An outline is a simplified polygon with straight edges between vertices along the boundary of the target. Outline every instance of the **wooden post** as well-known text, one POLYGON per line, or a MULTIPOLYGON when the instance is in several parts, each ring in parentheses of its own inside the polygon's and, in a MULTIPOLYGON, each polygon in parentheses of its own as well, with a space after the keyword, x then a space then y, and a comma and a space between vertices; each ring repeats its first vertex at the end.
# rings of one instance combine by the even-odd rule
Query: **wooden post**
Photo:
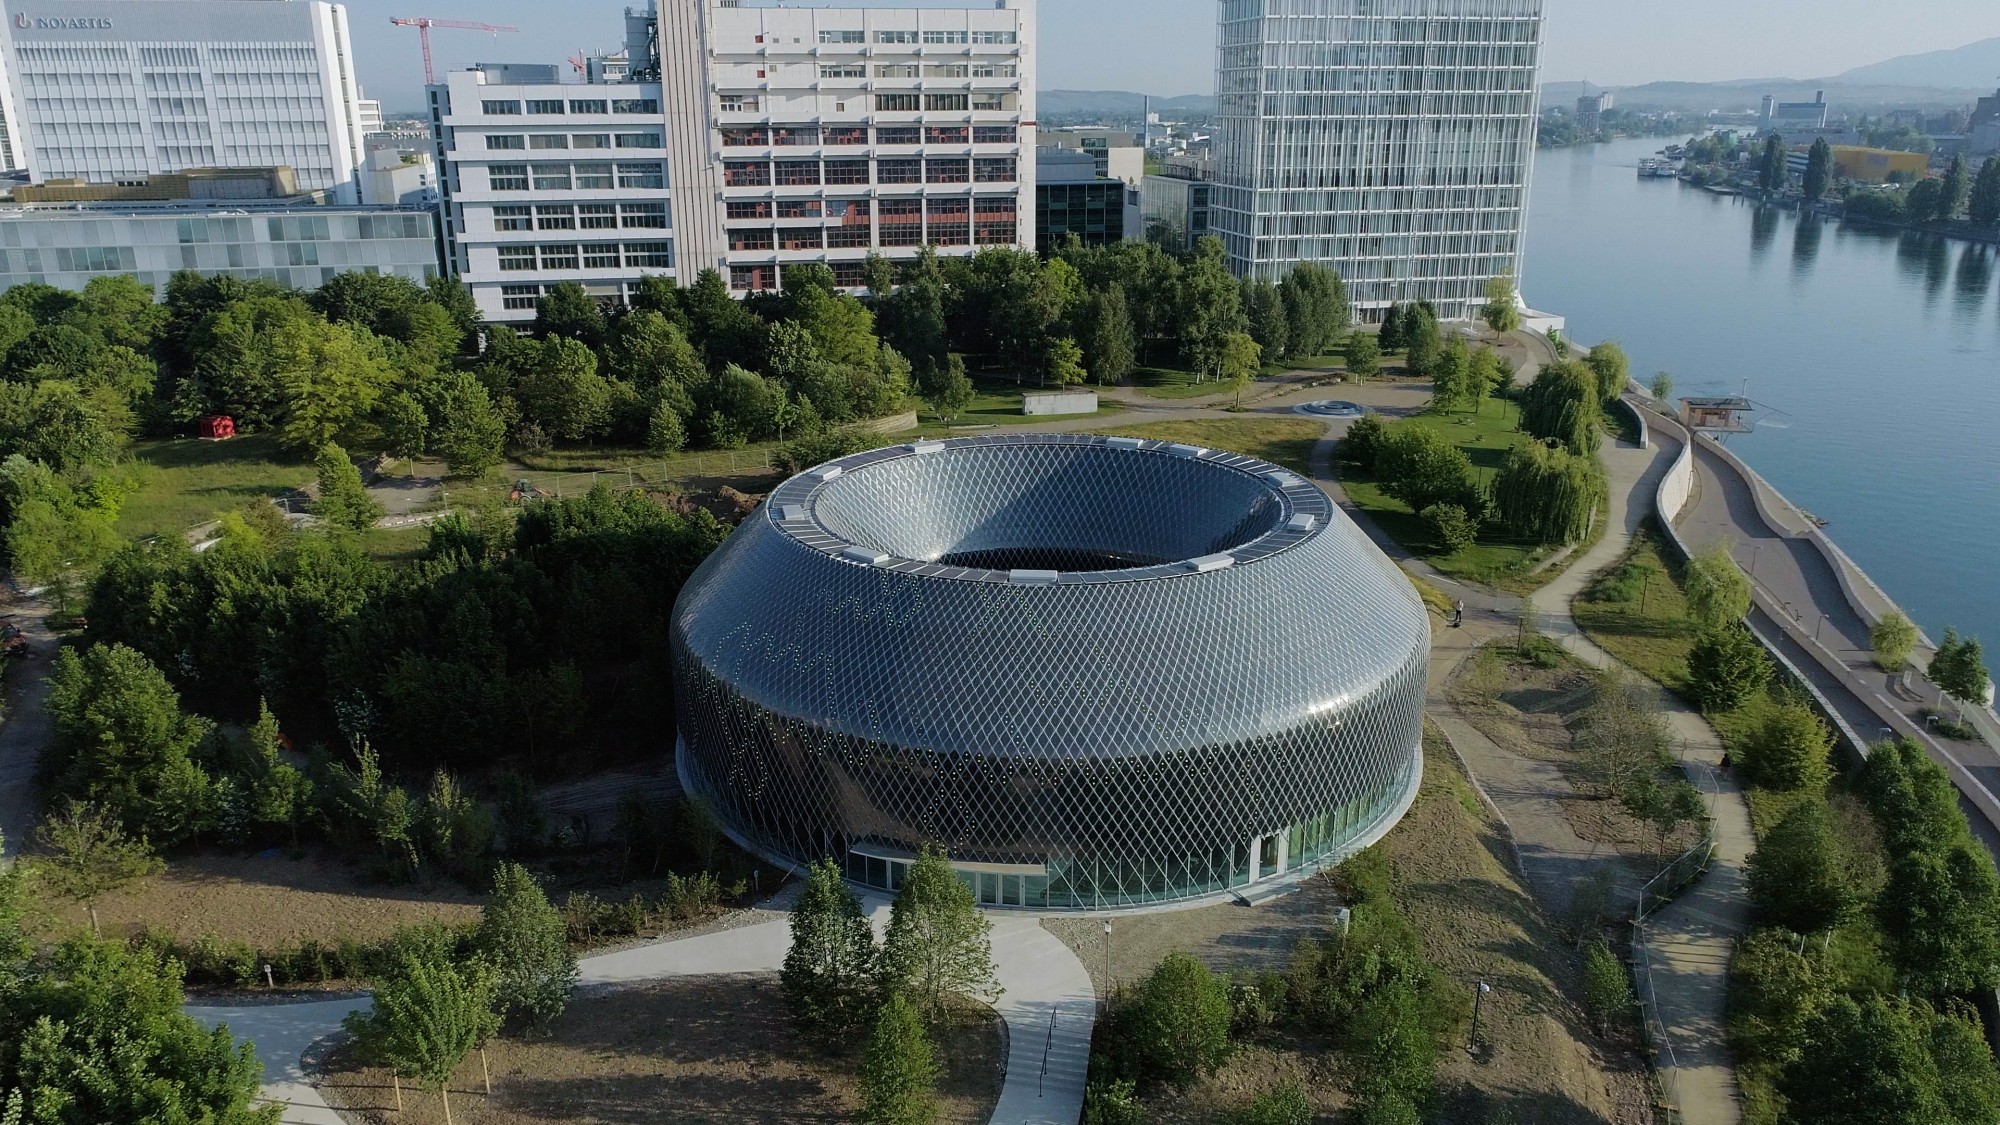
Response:
POLYGON ((443 1103, 445 1115, 446 1125, 453 1125, 453 1120, 449 1104, 448 1085, 441 1085, 440 1092, 443 1103))
POLYGON ((490 1071, 488 1065, 487 1054, 483 1046, 478 1050, 482 1066, 482 1075, 484 1083, 485 1094, 490 1097, 491 1091, 490 1071))
POLYGON ((402 1096, 401 1096, 399 1075, 392 1071, 392 1084, 394 1091, 397 1112, 400 1112, 404 1109, 402 1096))

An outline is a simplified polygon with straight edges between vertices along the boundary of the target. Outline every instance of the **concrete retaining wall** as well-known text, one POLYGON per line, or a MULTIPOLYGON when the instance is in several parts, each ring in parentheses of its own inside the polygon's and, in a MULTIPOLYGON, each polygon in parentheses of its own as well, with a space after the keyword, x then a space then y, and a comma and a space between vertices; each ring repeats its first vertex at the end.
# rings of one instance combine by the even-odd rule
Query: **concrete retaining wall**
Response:
POLYGON ((1098 410, 1098 395, 1093 391, 1028 391, 1023 394, 1023 415, 1033 416, 1093 414, 1098 410))

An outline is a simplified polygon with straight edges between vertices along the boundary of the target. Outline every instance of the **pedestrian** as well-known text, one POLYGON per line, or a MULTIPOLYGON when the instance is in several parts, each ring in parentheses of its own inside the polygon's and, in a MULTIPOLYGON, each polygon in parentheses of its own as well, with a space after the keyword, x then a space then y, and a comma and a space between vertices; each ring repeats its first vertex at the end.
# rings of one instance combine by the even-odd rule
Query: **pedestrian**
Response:
POLYGON ((1464 602, 1460 599, 1455 599, 1453 606, 1453 613, 1450 623, 1451 627, 1456 628, 1461 627, 1464 611, 1464 602))

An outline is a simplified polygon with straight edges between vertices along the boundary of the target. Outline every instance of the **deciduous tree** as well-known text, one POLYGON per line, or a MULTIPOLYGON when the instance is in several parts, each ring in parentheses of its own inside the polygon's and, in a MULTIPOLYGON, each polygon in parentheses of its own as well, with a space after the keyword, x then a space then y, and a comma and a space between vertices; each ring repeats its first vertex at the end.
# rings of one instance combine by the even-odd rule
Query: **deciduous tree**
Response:
POLYGON ((1751 736, 1743 742, 1741 757, 1744 776, 1754 783, 1777 790, 1801 790, 1817 794, 1831 777, 1832 734, 1823 721, 1805 704, 1790 700, 1773 704, 1751 736))
POLYGON ((348 531, 364 531, 383 515, 383 507, 370 496, 358 470, 343 448, 330 442, 319 449, 315 462, 318 497, 314 504, 314 512, 328 525, 348 531))
POLYGON ((1991 682, 1990 676, 1983 662, 1983 653, 1979 640, 1969 637, 1960 637, 1954 629, 1947 627, 1944 637, 1926 672, 1942 691, 1962 705, 1985 706, 1991 682))
POLYGON ((1116 385, 1127 381, 1134 367, 1137 341, 1123 286, 1114 283, 1102 291, 1092 295, 1086 307, 1086 323, 1083 341, 1086 363, 1092 377, 1099 385, 1116 385))
POLYGON ((495 980, 490 967, 478 959, 462 964, 454 963, 448 950, 436 943, 419 943, 375 989, 370 1012, 352 1012, 343 1023, 363 1055, 388 1067, 399 1077, 412 1078, 440 1094, 447 1123, 451 1121, 448 1081, 469 1053, 482 1047, 498 1029, 499 1017, 495 1012, 495 980))
POLYGON ((182 711, 179 695, 158 668, 137 651, 116 643, 92 645, 88 650, 64 649, 55 662, 47 705, 53 728, 52 791, 58 795, 103 806, 130 833, 146 836, 157 846, 171 846, 197 833, 207 812, 210 779, 195 759, 195 750, 212 728, 206 720, 182 711))
POLYGON ((1731 558, 1725 546, 1717 545, 1691 558, 1684 571, 1683 584, 1690 615, 1699 624, 1708 629, 1716 629, 1742 621, 1749 611, 1752 599, 1749 580, 1731 558))
POLYGON ((1981 227, 1991 228, 2000 223, 2000 157, 1988 157, 1982 164, 1971 189, 1968 205, 1969 216, 1972 222, 1981 227))
POLYGON ((942 1018, 955 997, 988 998, 1000 994, 991 955, 990 924, 978 911, 971 889, 956 876, 944 852, 926 845, 912 863, 892 906, 892 913, 878 965, 884 990, 903 993, 931 1020, 942 1018))
POLYGON ((1606 340, 1592 347, 1585 361, 1595 375, 1601 402, 1607 408, 1622 395, 1629 380, 1629 360, 1622 348, 1614 341, 1606 340))
POLYGON ((1172 952, 1162 959, 1141 985, 1133 1022, 1137 1045, 1149 1063, 1167 1081, 1185 1090, 1226 1061, 1232 1049, 1229 1034, 1231 1015, 1226 984, 1198 960, 1183 952, 1172 952))
POLYGON ((1747 865, 1747 887, 1765 922, 1807 934, 1841 924, 1863 905, 1867 888, 1856 886, 1825 802, 1805 799, 1793 806, 1778 823, 1764 833, 1747 865))
POLYGON ((1350 373, 1361 379, 1371 378, 1379 371, 1380 349, 1376 336, 1358 330, 1349 335, 1345 348, 1345 363, 1350 373))
POLYGON ((891 994, 876 1017, 863 1061, 861 1079, 863 1106, 858 1119, 865 1125, 931 1125, 939 1114, 935 1086, 941 1071, 916 1006, 898 992, 891 994))
POLYGON ((1870 631, 1871 646, 1875 654, 1878 666, 1893 674, 1903 672, 1920 635, 1916 627, 1901 611, 1892 610, 1873 625, 1870 631))
POLYGON ((1823 136, 1814 140, 1809 152, 1807 165, 1803 177, 1802 189, 1805 202, 1809 204, 1817 203, 1824 195, 1831 182, 1833 169, 1831 147, 1823 136))
POLYGON ((874 1008, 875 956, 874 932, 834 862, 824 859, 813 864, 791 917, 792 943, 785 957, 780 983, 795 1020, 810 1033, 835 1040, 849 1034, 867 1022, 874 1008))
POLYGON ((1698 707, 1712 714, 1735 710, 1768 684, 1771 672, 1769 660, 1756 640, 1742 624, 1731 624, 1708 630, 1696 641, 1689 654, 1689 694, 1698 707))
POLYGON ((481 911, 481 920, 473 941, 476 949, 495 969, 495 994, 503 1015, 531 1028, 545 1029, 564 1012, 579 977, 578 961, 566 943, 567 926, 533 875, 516 863, 502 862, 495 868, 492 895, 481 911))
POLYGON ((139 879, 164 871, 164 864, 153 855, 145 840, 127 837, 112 811, 72 800, 38 826, 36 840, 43 854, 34 862, 35 875, 55 896, 85 905, 94 935, 101 933, 95 905, 99 898, 139 879))
POLYGON ((1515 280, 1510 273, 1490 279, 1485 287, 1486 301, 1480 316, 1494 332, 1503 335, 1518 330, 1522 322, 1516 290, 1515 280))
POLYGON ((1587 535, 1598 508, 1608 493, 1603 468, 1594 458, 1573 455, 1566 450, 1541 442, 1525 442, 1509 450, 1492 485, 1494 512, 1511 533, 1529 541, 1548 544, 1578 543, 1587 535))
POLYGON ((1522 395, 1521 427, 1535 437, 1559 442, 1573 454, 1588 456, 1596 452, 1600 441, 1601 399, 1596 375, 1587 365, 1565 359, 1543 368, 1522 395))

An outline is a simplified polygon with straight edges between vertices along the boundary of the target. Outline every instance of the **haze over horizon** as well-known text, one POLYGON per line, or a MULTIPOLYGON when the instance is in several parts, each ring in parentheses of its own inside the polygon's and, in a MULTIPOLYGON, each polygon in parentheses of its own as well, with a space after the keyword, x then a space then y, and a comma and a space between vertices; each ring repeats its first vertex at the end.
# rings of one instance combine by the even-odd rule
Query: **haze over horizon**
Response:
MULTIPOLYGON (((1685 0, 1669 6, 1632 0, 1550 0, 1542 76, 1545 81, 1584 80, 1617 87, 1651 82, 1824 77, 1901 55, 1957 47, 2000 34, 2000 8, 1990 0, 1921 0, 1914 6, 1890 6, 1863 0, 1685 0)), ((388 17, 417 15, 519 26, 520 34, 495 35, 449 30, 433 31, 433 49, 439 72, 486 61, 560 62, 573 52, 613 50, 623 41, 622 0, 553 6, 520 0, 347 0, 362 85, 391 111, 415 110, 421 103, 422 62, 416 33, 389 25, 388 17)), ((1162 96, 1213 92, 1214 0, 1042 0, 1039 86, 1045 89, 1128 90, 1162 96)), ((914 6, 906 0, 871 0, 877 6, 914 6)))

